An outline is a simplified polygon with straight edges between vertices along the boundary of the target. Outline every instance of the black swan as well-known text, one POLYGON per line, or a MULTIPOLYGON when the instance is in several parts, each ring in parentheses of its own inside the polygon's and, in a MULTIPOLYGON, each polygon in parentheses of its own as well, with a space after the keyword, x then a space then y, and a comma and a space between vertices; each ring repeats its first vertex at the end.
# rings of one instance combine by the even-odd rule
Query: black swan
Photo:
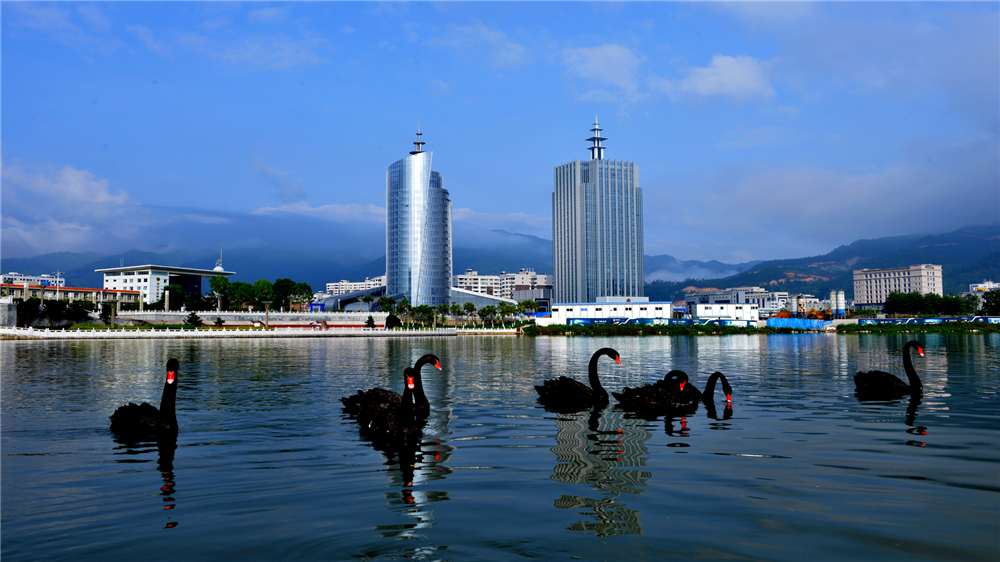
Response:
POLYGON ((855 396, 861 399, 871 400, 900 398, 905 395, 912 395, 917 396, 922 395, 922 383, 914 369, 910 355, 911 348, 915 348, 921 357, 925 356, 923 350, 918 341, 908 341, 903 348, 903 357, 904 369, 908 378, 909 384, 907 384, 892 374, 880 371, 858 372, 854 378, 856 386, 855 396))
POLYGON ((138 405, 131 403, 120 407, 110 416, 112 432, 128 437, 138 437, 150 435, 156 435, 162 437, 176 436, 178 429, 178 425, 175 412, 175 401, 177 389, 176 379, 179 368, 179 362, 171 357, 166 364, 167 378, 162 395, 159 409, 145 402, 138 405))
MULTIPOLYGON (((402 396, 398 393, 377 387, 367 391, 359 390, 356 394, 340 399, 344 405, 344 410, 347 414, 367 420, 380 415, 387 409, 401 404, 402 396)), ((412 369, 414 373, 414 389, 405 389, 412 392, 414 404, 413 409, 416 416, 425 418, 429 415, 430 405, 423 389, 420 371, 425 364, 430 364, 441 370, 439 359, 434 354, 425 354, 417 360, 412 369)))
POLYGON ((681 375, 684 384, 681 384, 681 391, 686 394, 694 398, 705 402, 714 401, 715 386, 719 380, 721 380, 724 393, 726 396, 727 403, 731 405, 733 390, 724 374, 717 371, 710 376, 706 384, 704 393, 698 390, 690 381, 685 372, 675 371, 681 375))
POLYGON ((619 403, 618 408, 638 414, 644 417, 654 417, 679 411, 685 411, 697 408, 699 399, 692 394, 683 392, 689 378, 683 371, 672 370, 664 378, 652 384, 647 383, 641 387, 634 388, 624 387, 620 393, 612 393, 619 403))
POLYGON ((613 359, 621 366, 620 354, 612 348, 602 348, 595 352, 590 360, 588 371, 591 388, 573 379, 563 376, 556 379, 545 380, 542 385, 534 385, 539 395, 538 401, 544 405, 546 409, 559 413, 569 413, 576 412, 608 404, 608 394, 601 384, 597 372, 598 359, 602 356, 607 356, 613 359))
POLYGON ((407 367, 404 371, 405 389, 398 402, 385 407, 376 415, 360 423, 361 432, 379 446, 383 448, 392 444, 403 442, 412 442, 420 438, 422 431, 422 424, 416 414, 416 407, 414 403, 416 383, 419 373, 416 369, 407 367))

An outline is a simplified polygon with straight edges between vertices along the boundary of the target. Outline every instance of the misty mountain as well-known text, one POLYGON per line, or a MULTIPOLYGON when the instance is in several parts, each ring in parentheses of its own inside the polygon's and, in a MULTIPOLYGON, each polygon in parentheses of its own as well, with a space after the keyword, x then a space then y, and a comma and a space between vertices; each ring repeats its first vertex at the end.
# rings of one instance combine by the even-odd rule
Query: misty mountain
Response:
MULTIPOLYGON (((771 289, 823 295, 832 290, 843 290, 853 295, 853 269, 907 266, 920 263, 934 263, 943 265, 946 292, 967 292, 969 284, 988 279, 1000 279, 1000 224, 967 227, 945 234, 896 236, 870 240, 860 240, 837 248, 822 256, 729 264, 716 261, 680 260, 668 255, 645 256, 646 294, 653 300, 676 300, 683 297, 684 289, 729 287, 755 285, 771 289)), ((351 255, 344 246, 302 251, 279 247, 261 246, 227 250, 222 254, 225 270, 237 272, 229 279, 251 283, 257 280, 286 278, 309 284, 314 291, 324 290, 326 283, 343 280, 358 281, 385 274, 385 256, 372 259, 351 255)), ((99 287, 104 279, 93 270, 124 265, 156 264, 211 269, 220 255, 201 251, 178 251, 159 253, 131 250, 123 253, 103 256, 92 252, 58 252, 27 258, 0 259, 0 270, 34 274, 62 271, 70 286, 99 287)), ((456 274, 472 269, 486 276, 532 268, 539 273, 552 273, 552 242, 539 237, 494 229, 487 238, 455 239, 453 251, 453 268, 456 274)))
POLYGON ((646 295, 652 300, 679 300, 689 290, 713 288, 718 289, 742 286, 760 286, 770 290, 812 294, 822 298, 832 290, 844 290, 850 300, 853 294, 853 269, 903 267, 915 264, 929 263, 942 265, 945 294, 952 293, 959 294, 968 290, 969 284, 981 282, 985 279, 1000 279, 1000 224, 963 227, 950 233, 927 235, 908 235, 858 241, 837 248, 822 256, 760 262, 744 272, 721 278, 686 279, 682 281, 659 281, 646 284, 646 295))

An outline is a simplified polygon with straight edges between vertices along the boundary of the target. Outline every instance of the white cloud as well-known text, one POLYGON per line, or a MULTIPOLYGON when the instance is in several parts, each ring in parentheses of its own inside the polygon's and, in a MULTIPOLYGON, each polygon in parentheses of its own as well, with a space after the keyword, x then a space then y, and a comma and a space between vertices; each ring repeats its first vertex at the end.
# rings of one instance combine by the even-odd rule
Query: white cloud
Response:
POLYGON ((301 187, 302 179, 298 177, 294 177, 293 173, 270 166, 264 159, 258 156, 253 156, 252 161, 252 169, 262 175, 277 191, 279 197, 287 201, 299 200, 306 196, 306 191, 301 187))
POLYGON ((261 8, 251 10, 248 15, 248 21, 252 23, 281 23, 285 18, 290 8, 268 7, 270 8, 261 8))
POLYGON ((531 235, 549 239, 552 235, 552 226, 551 217, 541 217, 524 213, 495 214, 478 212, 468 208, 455 208, 452 212, 453 223, 462 223, 486 230, 500 230, 531 235))
POLYGON ((87 4, 81 4, 76 7, 77 11, 92 30, 98 32, 105 32, 111 29, 111 20, 103 13, 98 4, 87 4))
POLYGON ((622 93, 631 101, 635 101, 640 97, 638 73, 644 58, 637 56, 625 47, 615 44, 606 44, 596 47, 567 48, 563 52, 564 63, 567 67, 567 76, 577 78, 606 87, 610 87, 615 91, 609 91, 598 88, 587 92, 585 96, 595 101, 619 101, 622 93))
POLYGON ((493 68, 517 68, 525 65, 533 61, 531 55, 527 48, 506 36, 502 31, 490 28, 477 21, 473 25, 469 26, 450 25, 446 34, 441 37, 436 37, 426 41, 428 45, 455 49, 459 54, 470 53, 485 57, 493 68))
POLYGON ((128 194, 123 191, 110 192, 108 180, 98 179, 89 171, 76 169, 68 165, 57 171, 50 169, 38 171, 27 171, 17 164, 11 165, 4 163, 2 173, 5 189, 28 190, 46 195, 58 200, 91 203, 101 203, 124 204, 128 199, 128 194))
POLYGON ((166 58, 172 60, 173 58, 163 43, 158 41, 153 37, 153 33, 148 27, 140 25, 129 25, 125 27, 144 43, 149 50, 166 58))
POLYGON ((343 222, 386 223, 386 208, 374 205, 352 204, 331 204, 318 207, 310 207, 305 201, 288 204, 276 207, 262 207, 255 210, 250 214, 260 215, 293 214, 308 216, 332 221, 343 222))
POLYGON ((769 145, 778 144, 788 137, 793 130, 781 127, 766 126, 748 131, 740 132, 726 132, 724 138, 717 142, 715 148, 745 148, 769 145))
POLYGON ((220 49, 211 51, 210 54, 232 64, 246 65, 279 70, 285 70, 298 67, 306 67, 316 65, 326 61, 315 50, 325 41, 314 39, 307 39, 297 40, 283 36, 276 36, 267 38, 248 38, 233 43, 220 49))
POLYGON ((704 98, 714 96, 727 97, 737 101, 746 101, 754 98, 771 99, 775 93, 768 76, 765 64, 750 56, 740 55, 735 57, 716 54, 707 67, 690 69, 686 78, 679 80, 671 80, 660 77, 651 77, 650 86, 652 90, 667 94, 672 98, 691 96, 704 98))

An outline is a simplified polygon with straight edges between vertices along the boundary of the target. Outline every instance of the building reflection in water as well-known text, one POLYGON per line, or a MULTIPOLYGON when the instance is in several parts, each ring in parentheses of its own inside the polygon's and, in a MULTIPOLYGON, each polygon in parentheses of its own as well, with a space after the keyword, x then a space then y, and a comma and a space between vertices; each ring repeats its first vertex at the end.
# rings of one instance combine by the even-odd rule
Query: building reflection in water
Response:
MULTIPOLYGON (((160 474, 162 481, 159 494, 162 498, 163 510, 172 511, 176 508, 176 488, 173 464, 177 445, 176 437, 160 439, 156 442, 157 460, 157 469, 160 474)), ((117 445, 115 455, 121 456, 115 462, 127 464, 151 462, 147 459, 135 457, 151 453, 153 444, 151 441, 135 441, 123 439, 117 436, 113 439, 117 445)), ((179 524, 171 512, 164 528, 174 528, 179 524)))
POLYGON ((569 526, 568 530, 593 532, 600 536, 643 534, 638 511, 630 509, 616 500, 625 494, 638 495, 644 491, 645 483, 652 474, 644 468, 649 454, 645 443, 652 437, 643 420, 625 418, 622 412, 606 408, 587 412, 560 415, 556 420, 557 426, 556 445, 551 449, 558 459, 551 478, 555 481, 568 484, 586 484, 605 496, 599 499, 569 495, 564 495, 554 501, 555 508, 574 509, 584 508, 591 511, 595 520, 577 522, 569 526))

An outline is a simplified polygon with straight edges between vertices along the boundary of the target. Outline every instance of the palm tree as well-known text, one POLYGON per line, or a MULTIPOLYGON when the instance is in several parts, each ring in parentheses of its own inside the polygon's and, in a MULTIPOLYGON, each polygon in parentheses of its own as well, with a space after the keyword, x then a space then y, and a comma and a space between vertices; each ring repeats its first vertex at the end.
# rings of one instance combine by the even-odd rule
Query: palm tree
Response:
POLYGON ((453 322, 457 325, 457 316, 462 314, 462 307, 457 303, 452 303, 449 309, 449 311, 453 318, 453 322))
MULTIPOLYGON (((449 305, 445 303, 441 303, 436 307, 436 311, 442 318, 449 313, 449 305)), ((435 321, 434 327, 436 328, 436 316, 435 321)))
POLYGON ((498 310, 501 317, 501 324, 505 329, 504 319, 512 314, 516 311, 516 306, 505 302, 501 302, 498 307, 498 310))
POLYGON ((524 300, 519 303, 520 308, 525 312, 530 311, 536 311, 538 308, 538 303, 533 300, 524 300))
POLYGON ((404 321, 408 321, 407 315, 410 309, 410 304, 409 300, 404 298, 405 299, 400 300, 395 309, 404 317, 404 321))
MULTIPOLYGON (((368 312, 371 312, 371 304, 375 299, 375 297, 369 294, 364 296, 360 299, 363 303, 367 303, 368 305, 368 312)), ((363 309, 362 312, 364 312, 363 309)))
POLYGON ((467 316, 472 316, 476 314, 477 308, 473 302, 467 302, 462 305, 463 310, 467 316))
POLYGON ((390 302, 391 298, 383 295, 378 298, 376 302, 379 307, 380 307, 380 311, 387 312, 391 312, 391 307, 390 302))
POLYGON ((493 326, 492 317, 496 315, 497 310, 495 306, 489 305, 484 307, 477 312, 482 319, 485 326, 485 320, 488 316, 491 320, 491 327, 493 326))

